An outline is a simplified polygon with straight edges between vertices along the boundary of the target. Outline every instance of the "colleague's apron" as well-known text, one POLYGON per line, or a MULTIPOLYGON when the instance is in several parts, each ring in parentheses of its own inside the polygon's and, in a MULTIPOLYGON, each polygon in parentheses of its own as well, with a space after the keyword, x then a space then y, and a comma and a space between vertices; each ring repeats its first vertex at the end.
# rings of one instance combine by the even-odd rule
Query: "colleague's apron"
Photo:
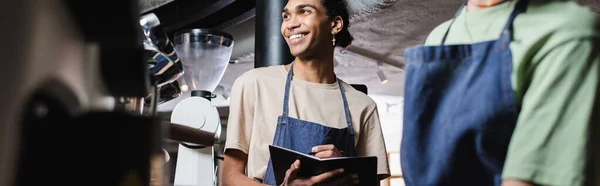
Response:
POLYGON ((518 112, 511 83, 512 59, 510 48, 513 21, 518 14, 525 11, 528 1, 522 0, 517 3, 506 24, 498 40, 466 45, 443 45, 452 25, 448 28, 440 46, 420 46, 407 49, 404 55, 406 63, 406 75, 403 135, 401 146, 401 161, 403 176, 407 186, 427 186, 438 185, 461 186, 483 186, 500 185, 502 170, 510 139, 518 117, 518 112))
MULTIPOLYGON (((273 142, 274 145, 283 147, 300 152, 309 153, 315 145, 334 144, 339 151, 343 151, 343 156, 351 157, 356 155, 356 149, 354 145, 354 131, 352 126, 346 97, 340 79, 337 80, 341 94, 346 120, 347 128, 339 129, 324 126, 320 124, 293 118, 288 116, 288 108, 289 92, 290 88, 294 62, 292 62, 290 66, 286 81, 283 105, 283 112, 281 116, 279 116, 273 142)), ((274 175, 271 160, 269 160, 267 170, 263 182, 264 184, 273 185, 277 185, 274 175)))

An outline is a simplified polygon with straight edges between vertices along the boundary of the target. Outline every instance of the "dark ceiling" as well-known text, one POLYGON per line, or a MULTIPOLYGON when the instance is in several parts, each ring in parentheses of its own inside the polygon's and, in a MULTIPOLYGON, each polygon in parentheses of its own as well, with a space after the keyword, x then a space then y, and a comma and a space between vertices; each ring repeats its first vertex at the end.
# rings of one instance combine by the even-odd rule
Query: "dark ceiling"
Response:
POLYGON ((192 28, 210 28, 223 29, 238 24, 255 16, 256 1, 252 0, 197 0, 175 0, 159 7, 142 13, 142 14, 155 13, 159 18, 161 22, 170 37, 178 30, 192 28))

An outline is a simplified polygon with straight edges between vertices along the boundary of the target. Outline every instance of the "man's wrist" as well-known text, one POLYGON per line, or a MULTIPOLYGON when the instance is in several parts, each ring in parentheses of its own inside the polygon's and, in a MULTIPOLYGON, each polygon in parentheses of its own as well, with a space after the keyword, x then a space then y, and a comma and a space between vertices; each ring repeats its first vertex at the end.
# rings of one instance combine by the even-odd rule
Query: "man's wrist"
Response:
POLYGON ((501 186, 536 186, 536 184, 534 184, 528 181, 515 179, 503 179, 502 182, 501 186))

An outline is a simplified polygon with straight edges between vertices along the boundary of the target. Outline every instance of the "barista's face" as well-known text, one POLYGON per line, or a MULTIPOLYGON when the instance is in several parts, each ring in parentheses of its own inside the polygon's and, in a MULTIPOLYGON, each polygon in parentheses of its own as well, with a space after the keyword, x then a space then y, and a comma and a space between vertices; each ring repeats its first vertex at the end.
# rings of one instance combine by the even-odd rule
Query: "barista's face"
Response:
POLYGON ((320 2, 320 0, 289 0, 282 12, 283 21, 281 27, 281 32, 287 43, 293 56, 300 57, 310 57, 316 54, 316 53, 326 51, 328 47, 327 45, 332 45, 332 21, 329 21, 327 16, 325 7, 320 2))

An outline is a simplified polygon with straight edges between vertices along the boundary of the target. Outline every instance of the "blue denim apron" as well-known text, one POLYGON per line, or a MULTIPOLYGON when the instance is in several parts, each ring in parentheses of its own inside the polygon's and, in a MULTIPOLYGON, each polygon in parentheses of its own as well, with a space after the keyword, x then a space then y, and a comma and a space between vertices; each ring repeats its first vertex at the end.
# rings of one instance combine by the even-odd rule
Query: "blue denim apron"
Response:
POLYGON ((452 24, 448 28, 440 46, 420 46, 407 49, 404 54, 406 63, 406 78, 403 133, 401 148, 401 162, 404 180, 407 186, 485 186, 500 185, 502 170, 510 139, 518 117, 518 112, 511 83, 512 59, 510 48, 513 21, 518 14, 526 9, 527 0, 522 0, 517 3, 506 24, 498 40, 477 43, 469 45, 443 45, 452 24))
MULTIPOLYGON (((279 116, 273 142, 274 145, 283 147, 300 152, 309 153, 314 146, 329 144, 334 144, 339 151, 343 151, 343 155, 349 157, 356 156, 356 149, 354 145, 354 131, 351 124, 350 116, 346 97, 340 79, 338 82, 344 109, 347 127, 348 128, 338 129, 324 126, 320 124, 293 118, 288 116, 288 108, 289 92, 290 88, 294 62, 292 62, 290 66, 286 81, 283 105, 283 112, 281 116, 279 116)), ((264 184, 273 185, 277 185, 274 175, 271 160, 269 160, 267 170, 263 182, 264 184)))

